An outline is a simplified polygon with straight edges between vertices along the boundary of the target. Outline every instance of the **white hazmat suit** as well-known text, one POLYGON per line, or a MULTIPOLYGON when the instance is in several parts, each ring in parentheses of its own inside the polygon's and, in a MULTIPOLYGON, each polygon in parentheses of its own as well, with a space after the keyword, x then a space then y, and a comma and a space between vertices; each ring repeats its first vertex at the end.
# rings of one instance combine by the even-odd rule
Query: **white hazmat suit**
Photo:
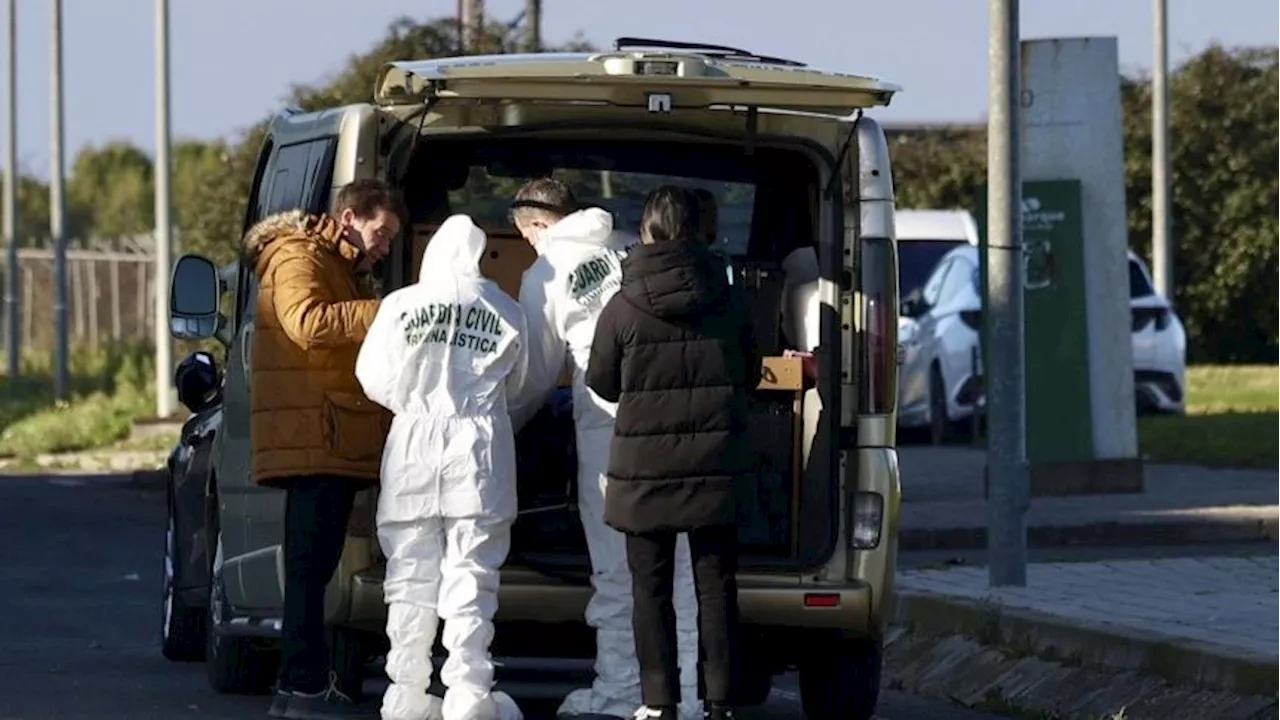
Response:
MULTIPOLYGON (((518 430, 544 405, 568 359, 572 362, 572 392, 578 465, 578 503, 592 568, 593 594, 587 606, 585 622, 596 631, 596 677, 591 688, 572 692, 558 710, 564 716, 598 714, 630 719, 641 704, 639 673, 632 622, 632 577, 626 560, 624 535, 604 523, 604 493, 616 405, 601 400, 584 382, 598 315, 621 284, 621 262, 637 238, 613 230, 613 216, 598 207, 572 213, 539 234, 534 247, 539 256, 523 275, 519 299, 528 323, 529 351, 528 380, 511 410, 518 430)), ((682 718, 701 720, 701 704, 697 698, 697 606, 687 537, 682 535, 676 553, 675 598, 682 679, 682 718)))
POLYGON ((527 359, 524 316, 517 303, 478 271, 487 238, 466 215, 447 218, 425 248, 419 281, 385 297, 358 356, 355 373, 367 397, 395 413, 383 454, 377 514, 378 538, 387 559, 384 589, 388 610, 387 632, 391 645, 385 668, 391 681, 381 706, 382 720, 422 720, 442 710, 443 720, 519 720, 522 714, 509 696, 492 692, 494 666, 490 654, 501 567, 509 552, 511 524, 517 513, 515 441, 507 406, 507 392, 517 392, 523 381, 527 359), (426 694, 432 677, 431 653, 441 619, 447 659, 440 674, 447 689, 443 704, 426 694))

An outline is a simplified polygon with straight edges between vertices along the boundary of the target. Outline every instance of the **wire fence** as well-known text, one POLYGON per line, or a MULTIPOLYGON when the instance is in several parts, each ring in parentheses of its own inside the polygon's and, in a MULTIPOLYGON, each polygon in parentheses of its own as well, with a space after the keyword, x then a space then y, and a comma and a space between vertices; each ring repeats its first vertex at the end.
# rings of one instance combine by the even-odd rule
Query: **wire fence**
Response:
MULTIPOLYGON (((97 348, 116 342, 148 341, 152 339, 155 319, 154 285, 156 281, 151 236, 70 244, 66 252, 67 268, 67 314, 69 342, 72 347, 97 348)), ((28 247, 18 250, 19 284, 16 295, 20 303, 19 329, 15 334, 8 326, 7 319, 0 319, 5 346, 16 338, 23 353, 53 352, 56 341, 54 250, 50 247, 28 247)), ((7 258, 0 254, 0 292, 8 280, 7 258)))

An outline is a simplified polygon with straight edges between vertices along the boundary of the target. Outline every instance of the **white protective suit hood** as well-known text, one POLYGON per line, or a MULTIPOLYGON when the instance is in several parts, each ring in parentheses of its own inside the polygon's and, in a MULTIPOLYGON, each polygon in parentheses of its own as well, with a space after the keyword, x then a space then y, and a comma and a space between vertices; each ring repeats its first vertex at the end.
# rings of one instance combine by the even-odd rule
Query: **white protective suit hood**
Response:
POLYGON ((480 263, 488 240, 482 230, 475 225, 471 218, 465 215, 454 215, 445 220, 427 244, 420 265, 418 282, 428 282, 457 277, 473 278, 481 275, 480 263))
MULTIPOLYGON (((515 446, 505 397, 522 386, 527 354, 524 315, 516 301, 480 273, 479 264, 486 245, 485 235, 468 216, 456 215, 447 219, 426 245, 418 282, 394 291, 382 301, 356 362, 356 376, 369 399, 396 413, 383 452, 377 514, 378 538, 388 562, 383 587, 388 607, 387 634, 392 644, 385 667, 391 684, 383 697, 382 720, 421 720, 439 709, 448 720, 519 720, 520 711, 508 697, 492 692, 494 668, 490 652, 500 570, 510 546, 510 527, 517 510, 515 446), (442 704, 425 694, 432 681, 432 648, 442 619, 442 642, 449 655, 439 675, 448 689, 442 704)), ((335 414, 338 435, 345 416, 335 414)))

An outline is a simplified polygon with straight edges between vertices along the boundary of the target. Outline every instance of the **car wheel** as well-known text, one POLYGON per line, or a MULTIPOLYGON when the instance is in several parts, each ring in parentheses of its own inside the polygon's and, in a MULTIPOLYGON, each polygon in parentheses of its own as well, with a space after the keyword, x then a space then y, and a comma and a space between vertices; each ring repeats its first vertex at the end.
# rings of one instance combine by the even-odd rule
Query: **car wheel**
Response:
POLYGON ((930 418, 930 442, 935 445, 944 443, 947 439, 950 423, 947 408, 945 383, 940 369, 936 363, 930 368, 930 391, 929 396, 930 418))
POLYGON ((357 702, 362 698, 367 656, 364 652, 363 634, 358 631, 346 628, 331 628, 329 635, 331 658, 331 667, 335 676, 335 682, 337 689, 357 702))
POLYGON ((271 688, 275 679, 276 663, 276 653, 255 643, 253 639, 218 633, 218 628, 226 618, 227 610, 222 573, 222 544, 219 532, 211 574, 206 659, 206 669, 209 682, 214 691, 223 694, 266 694, 271 688))
POLYGON ((829 720, 836 718, 851 720, 868 720, 873 717, 880 687, 882 646, 877 642, 866 639, 836 638, 816 651, 799 666, 799 682, 802 708, 808 720, 829 720))
POLYGON ((173 501, 169 500, 164 552, 162 601, 162 655, 170 661, 181 662, 199 661, 205 659, 207 626, 206 609, 199 607, 190 607, 179 592, 181 572, 181 559, 186 554, 180 550, 173 501))

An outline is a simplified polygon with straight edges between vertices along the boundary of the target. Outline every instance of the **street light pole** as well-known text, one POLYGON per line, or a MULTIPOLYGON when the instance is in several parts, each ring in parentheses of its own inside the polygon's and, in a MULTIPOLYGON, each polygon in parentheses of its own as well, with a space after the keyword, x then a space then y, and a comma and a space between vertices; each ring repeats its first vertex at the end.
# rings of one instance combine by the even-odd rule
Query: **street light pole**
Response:
POLYGON ((173 412, 170 388, 173 363, 170 331, 169 281, 171 270, 171 208, 170 185, 171 174, 170 155, 170 118, 169 15, 168 0, 155 0, 155 37, 156 69, 155 80, 156 102, 156 150, 154 168, 155 214, 155 325, 154 329, 156 413, 159 418, 168 418, 173 412))
POLYGON ((3 233, 7 251, 6 258, 7 275, 5 285, 5 301, 7 320, 7 373, 10 378, 16 378, 20 371, 21 349, 21 322, 19 285, 21 276, 18 257, 16 203, 18 178, 16 156, 16 0, 7 0, 8 53, 5 84, 5 110, 7 118, 6 124, 3 199, 3 233))
POLYGON ((60 400, 66 400, 69 394, 68 363, 69 349, 66 244, 64 232, 64 122, 62 80, 62 0, 52 0, 51 7, 52 34, 51 43, 51 146, 50 201, 50 235, 55 251, 54 265, 56 342, 55 353, 55 397, 60 400))
POLYGON ((989 429, 988 454, 989 502, 988 553, 989 584, 993 586, 1026 586, 1026 516, 1028 481, 1025 457, 1025 429, 1023 287, 1020 144, 1020 52, 1018 0, 989 0, 988 241, 986 251, 989 342, 985 379, 989 429))
POLYGON ((1167 0, 1154 0, 1154 47, 1152 91, 1152 254, 1154 279, 1157 291, 1172 301, 1174 296, 1173 267, 1173 253, 1170 224, 1169 124, 1168 60, 1167 43, 1167 0))

